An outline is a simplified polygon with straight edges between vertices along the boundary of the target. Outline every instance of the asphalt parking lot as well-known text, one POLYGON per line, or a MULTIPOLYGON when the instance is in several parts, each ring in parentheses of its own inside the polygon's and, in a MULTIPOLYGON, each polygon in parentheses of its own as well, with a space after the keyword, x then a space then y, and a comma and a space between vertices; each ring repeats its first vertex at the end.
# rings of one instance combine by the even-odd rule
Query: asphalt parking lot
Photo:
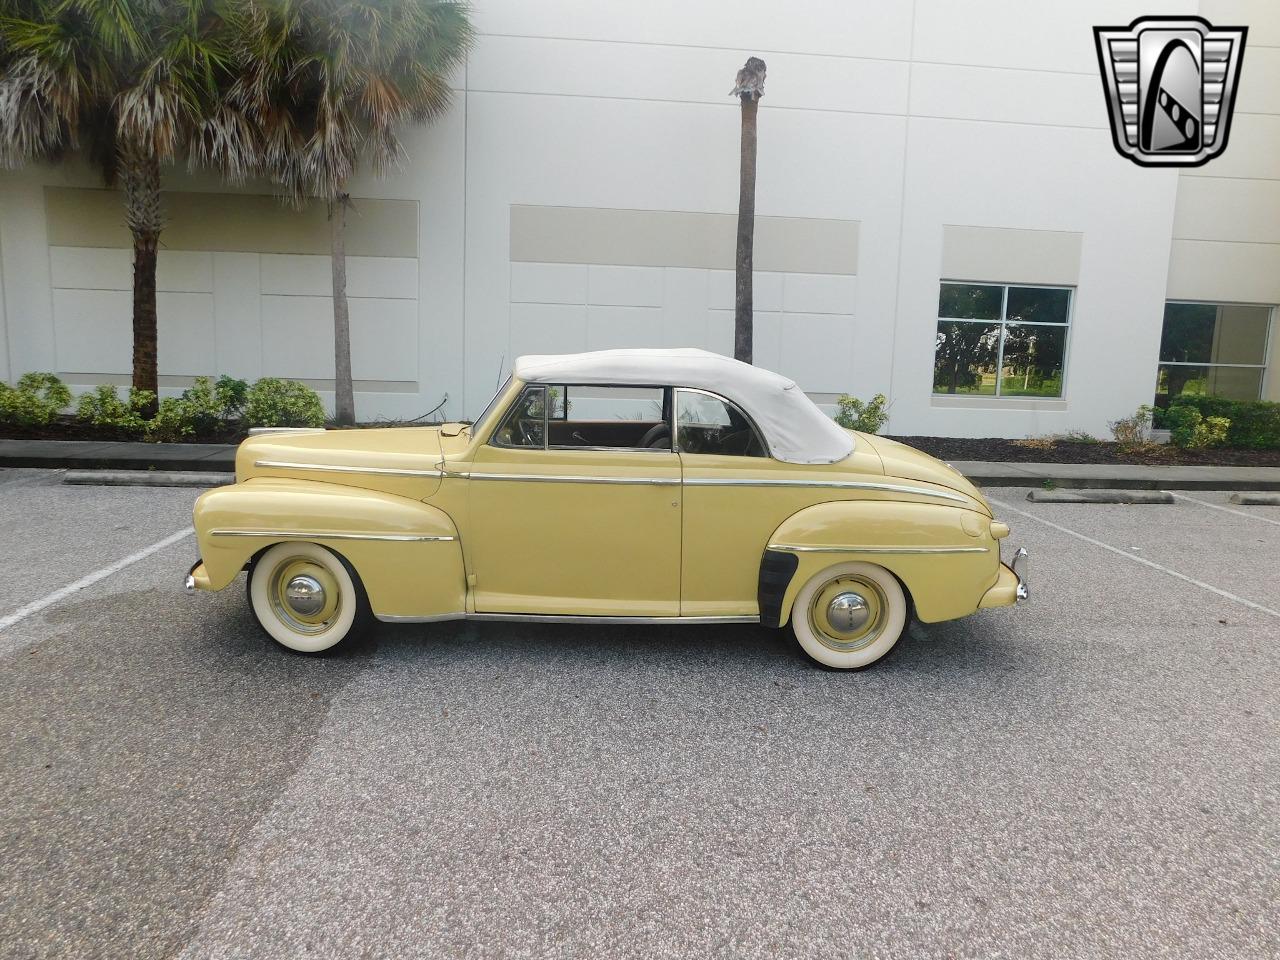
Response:
POLYGON ((860 674, 815 669, 786 632, 739 626, 599 629, 476 623, 386 627, 326 660, 285 655, 256 631, 239 583, 221 594, 186 597, 179 586, 195 548, 185 537, 194 490, 61 486, 56 473, 0 470, 0 823, 0 955, 6 958, 529 957, 1276 957, 1280 943, 1280 507, 1233 507, 1222 493, 1196 493, 1167 507, 1029 504, 1022 489, 990 491, 1033 560, 1032 602, 950 623, 913 627, 888 659, 860 674))

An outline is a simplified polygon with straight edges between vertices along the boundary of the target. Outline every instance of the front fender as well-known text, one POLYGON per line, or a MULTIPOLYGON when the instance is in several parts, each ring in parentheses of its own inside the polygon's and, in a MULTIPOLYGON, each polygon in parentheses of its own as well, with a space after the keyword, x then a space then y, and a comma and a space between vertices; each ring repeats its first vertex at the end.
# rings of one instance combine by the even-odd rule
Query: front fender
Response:
POLYGON ((991 536, 991 519, 976 511, 957 506, 881 501, 839 501, 820 504, 799 511, 781 524, 770 538, 768 552, 794 555, 798 562, 781 598, 777 624, 787 623, 797 594, 809 579, 826 567, 846 561, 862 561, 876 564, 893 572, 908 589, 920 620, 931 623, 975 613, 985 592, 997 583, 1000 566, 998 541, 991 536))
POLYGON ((196 587, 218 591, 228 585, 255 554, 274 543, 301 540, 323 544, 346 558, 360 576, 374 613, 382 617, 430 617, 465 611, 465 572, 457 530, 451 518, 440 509, 411 499, 374 491, 315 481, 262 478, 206 491, 196 502, 193 518, 204 567, 193 571, 196 587))

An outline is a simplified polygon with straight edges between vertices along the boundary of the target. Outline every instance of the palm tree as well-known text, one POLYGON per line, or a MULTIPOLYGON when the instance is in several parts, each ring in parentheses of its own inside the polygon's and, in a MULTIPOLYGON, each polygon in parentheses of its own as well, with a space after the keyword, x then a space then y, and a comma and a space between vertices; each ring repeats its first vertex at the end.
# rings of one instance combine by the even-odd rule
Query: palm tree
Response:
POLYGON ((192 164, 209 164, 236 178, 245 174, 255 152, 253 132, 222 95, 233 76, 233 37, 238 27, 234 11, 218 0, 0 0, 0 164, 11 167, 38 160, 57 161, 78 150, 100 169, 107 184, 123 183, 126 221, 133 240, 133 386, 141 390, 157 391, 156 267, 159 239, 165 223, 160 191, 161 167, 185 154, 192 164))
POLYGON ((751 363, 753 354, 753 243, 754 231, 758 100, 762 95, 767 66, 764 61, 754 56, 749 58, 737 74, 730 95, 739 97, 741 102, 740 191, 738 222, 737 226, 734 357, 742 362, 751 363))
POLYGON ((431 121, 446 110, 451 99, 448 74, 463 62, 474 37, 467 4, 461 0, 245 0, 248 13, 244 56, 246 70, 233 95, 262 131, 266 168, 292 201, 301 205, 310 196, 326 202, 331 225, 335 358, 335 420, 341 424, 354 424, 355 416, 350 361, 350 328, 346 287, 345 230, 350 198, 348 183, 366 155, 379 177, 401 161, 404 152, 396 132, 403 123, 431 121))

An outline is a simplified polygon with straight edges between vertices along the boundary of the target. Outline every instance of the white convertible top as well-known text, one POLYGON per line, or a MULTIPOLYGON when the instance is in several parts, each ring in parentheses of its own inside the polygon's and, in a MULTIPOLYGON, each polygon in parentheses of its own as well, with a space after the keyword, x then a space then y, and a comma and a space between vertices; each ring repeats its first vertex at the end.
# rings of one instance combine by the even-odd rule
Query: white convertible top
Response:
POLYGON ((710 352, 692 348, 668 349, 641 349, 635 348, 557 355, 529 355, 516 359, 513 375, 526 383, 603 384, 691 387, 715 392, 741 406, 763 433, 771 454, 777 459, 792 463, 828 463, 845 459, 853 449, 852 437, 825 414, 790 380, 779 374, 710 352))

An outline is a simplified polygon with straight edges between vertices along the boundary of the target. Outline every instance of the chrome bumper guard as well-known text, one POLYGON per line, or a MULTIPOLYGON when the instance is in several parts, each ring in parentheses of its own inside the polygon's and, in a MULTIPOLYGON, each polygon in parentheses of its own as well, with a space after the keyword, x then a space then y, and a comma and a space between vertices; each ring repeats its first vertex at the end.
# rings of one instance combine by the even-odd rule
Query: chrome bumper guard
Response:
POLYGON ((198 558, 190 567, 184 581, 184 589, 187 594, 194 594, 197 592, 196 583, 193 573, 202 563, 202 558, 198 558))
POLYGON ((1020 547, 1015 550, 1010 566, 1018 580, 1016 591, 1016 599, 1020 601, 1029 599, 1029 552, 1024 548, 1020 547))

